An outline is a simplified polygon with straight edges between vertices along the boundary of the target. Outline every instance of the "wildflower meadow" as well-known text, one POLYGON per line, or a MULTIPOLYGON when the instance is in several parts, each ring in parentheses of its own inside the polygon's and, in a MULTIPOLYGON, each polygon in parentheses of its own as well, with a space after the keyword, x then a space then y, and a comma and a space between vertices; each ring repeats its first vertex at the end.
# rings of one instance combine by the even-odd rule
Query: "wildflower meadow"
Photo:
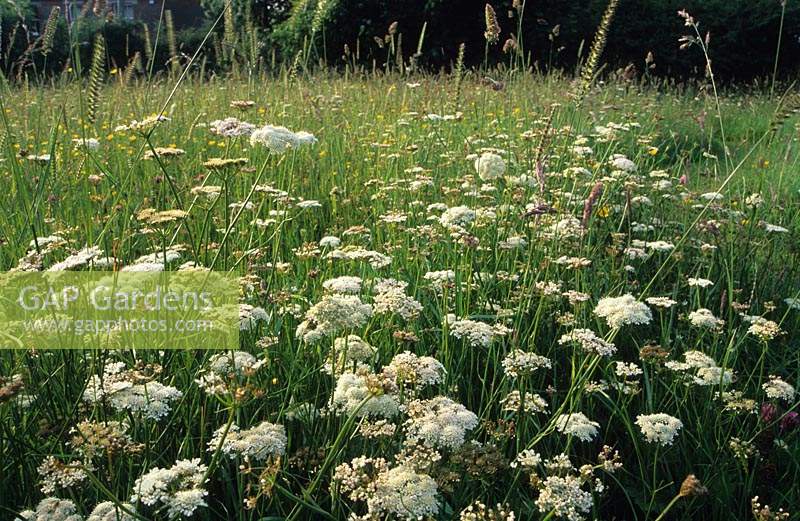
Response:
MULTIPOLYGON (((603 45, 617 3, 612 0, 579 72, 544 72, 516 64, 469 68, 455 55, 453 68, 436 72, 397 66, 324 68, 302 58, 269 70, 233 66, 227 73, 205 73, 191 54, 155 75, 111 66, 98 52, 90 62, 43 81, 4 80, 0 86, 0 265, 6 274, 220 272, 231 274, 238 290, 238 348, 128 349, 91 345, 80 349, 14 348, 7 330, 0 335, 0 519, 39 521, 228 520, 759 520, 800 520, 800 355, 795 338, 800 332, 800 157, 793 85, 720 86, 715 80, 701 21, 681 12, 685 31, 674 38, 709 66, 702 81, 635 80, 602 71, 603 45)), ((496 40, 489 6, 485 14, 487 49, 496 40)))

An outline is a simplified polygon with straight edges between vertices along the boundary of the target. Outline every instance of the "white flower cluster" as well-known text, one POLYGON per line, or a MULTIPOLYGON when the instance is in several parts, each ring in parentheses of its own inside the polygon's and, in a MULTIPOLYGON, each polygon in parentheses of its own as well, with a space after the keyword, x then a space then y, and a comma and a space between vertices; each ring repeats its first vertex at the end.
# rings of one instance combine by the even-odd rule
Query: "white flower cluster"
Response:
POLYGON ((365 362, 373 358, 377 349, 358 336, 352 334, 344 337, 339 337, 334 340, 334 344, 322 369, 324 373, 333 375, 338 374, 348 369, 356 369, 365 362))
POLYGON ((397 397, 392 393, 386 391, 385 386, 387 382, 378 375, 360 371, 356 373, 346 372, 339 376, 330 403, 332 409, 348 415, 356 414, 358 417, 373 416, 388 418, 394 417, 399 411, 399 403, 397 397))
POLYGON ((295 132, 281 126, 264 125, 266 126, 253 130, 250 136, 250 142, 252 146, 260 145, 268 148, 271 152, 282 153, 288 149, 297 148, 307 145, 312 145, 318 141, 315 136, 305 131, 295 132))
POLYGON ((762 387, 768 397, 772 399, 781 399, 787 402, 793 402, 796 394, 795 388, 778 376, 770 375, 770 379, 769 382, 763 384, 762 387))
POLYGON ((410 321, 416 319, 424 307, 414 298, 405 294, 404 289, 392 287, 378 291, 374 298, 373 303, 375 314, 397 314, 405 320, 410 321))
POLYGON ((77 512, 77 507, 71 500, 49 497, 41 500, 34 510, 27 510, 20 512, 15 521, 19 520, 30 521, 82 521, 82 517, 77 512))
POLYGON ((555 424, 556 429, 563 434, 574 436, 582 441, 589 442, 598 434, 599 423, 592 421, 582 413, 577 412, 575 413, 563 414, 558 417, 555 424))
POLYGON ((461 511, 459 515, 458 521, 515 521, 516 517, 514 511, 502 504, 497 504, 494 508, 490 508, 480 501, 476 500, 461 511))
POLYGON ((168 386, 155 381, 140 381, 143 379, 131 371, 125 371, 125 364, 120 362, 106 364, 102 376, 93 375, 89 378, 83 396, 84 400, 91 403, 107 403, 117 411, 128 411, 132 413, 140 413, 146 418, 158 420, 164 417, 170 412, 172 403, 182 397, 182 392, 172 386, 168 386))
POLYGON ((664 413, 658 413, 647 415, 638 415, 635 422, 639 427, 646 441, 662 445, 671 445, 683 425, 679 419, 664 413))
POLYGON ((506 166, 505 162, 501 156, 497 154, 489 152, 483 152, 475 161, 474 165, 477 173, 481 180, 486 181, 490 181, 502 177, 506 170, 506 166))
POLYGON ((230 392, 231 388, 239 379, 251 376, 261 368, 267 362, 263 359, 258 359, 253 355, 244 351, 235 351, 216 354, 209 359, 208 367, 202 371, 196 382, 204 391, 212 395, 220 395, 230 392))
POLYGON ((138 478, 135 483, 130 501, 134 503, 140 502, 148 507, 159 504, 164 506, 170 519, 192 516, 198 508, 207 506, 205 499, 207 492, 203 487, 203 480, 207 467, 200 463, 199 457, 191 460, 179 460, 170 468, 154 468, 138 478))
POLYGON ((406 411, 409 417, 405 424, 407 441, 414 443, 422 443, 433 448, 446 448, 453 449, 461 446, 464 442, 467 432, 477 426, 478 420, 477 416, 462 405, 444 396, 439 396, 429 400, 416 400, 408 404, 406 411))
POLYGON ((242 121, 234 117, 229 117, 221 120, 214 120, 209 125, 209 131, 213 134, 225 137, 231 137, 250 136, 256 128, 256 126, 250 123, 242 121))
POLYGON ((470 346, 475 347, 489 347, 496 338, 505 336, 511 331, 501 324, 492 325, 468 319, 456 319, 455 315, 449 314, 446 319, 450 334, 459 339, 465 339, 470 346))
POLYGON ((712 329, 718 329, 724 325, 725 321, 721 319, 716 318, 710 310, 705 308, 701 308, 697 310, 689 313, 688 318, 692 325, 699 328, 712 329))
POLYGON ((381 458, 358 457, 347 463, 338 466, 335 470, 333 479, 345 496, 351 500, 366 503, 367 514, 360 518, 354 516, 353 519, 396 519, 408 521, 426 519, 436 515, 439 510, 439 501, 437 495, 437 486, 435 480, 426 474, 420 473, 410 466, 403 464, 390 468, 385 460, 381 458))
POLYGON ((518 349, 512 351, 503 359, 502 364, 506 375, 512 378, 515 378, 529 374, 540 368, 552 368, 552 363, 550 359, 535 353, 528 352, 518 349))
POLYGON ((457 206, 449 208, 440 216, 439 221, 442 225, 448 227, 452 226, 465 227, 475 221, 477 215, 475 211, 465 206, 457 206))
POLYGON ((327 291, 332 293, 349 294, 358 294, 361 292, 363 281, 360 277, 352 276, 342 276, 324 281, 323 284, 323 288, 327 291))
POLYGON ((335 249, 327 253, 324 258, 326 259, 354 261, 363 261, 369 263, 371 267, 377 269, 384 268, 390 265, 392 261, 391 257, 380 253, 376 251, 369 250, 359 247, 345 247, 335 249))
POLYGON ((564 476, 552 475, 546 477, 542 484, 536 503, 537 507, 542 514, 553 513, 555 517, 562 518, 572 521, 579 521, 584 519, 584 514, 588 514, 593 506, 592 493, 582 488, 584 481, 579 477, 571 474, 564 476))
POLYGON ((514 412, 537 413, 546 412, 548 408, 547 401, 538 394, 532 393, 525 394, 524 399, 519 390, 513 390, 501 400, 502 410, 507 411, 514 412))
POLYGON ((88 479, 86 471, 80 461, 76 461, 65 463, 51 455, 46 457, 40 465, 37 470, 41 477, 40 490, 45 494, 54 494, 57 490, 75 487, 88 479))
POLYGON ((423 278, 430 283, 433 288, 440 294, 444 287, 455 282, 456 276, 454 270, 439 270, 441 271, 426 272, 423 278))
POLYGON ((608 297, 600 299, 594 311, 597 316, 605 319, 609 327, 614 328, 619 328, 628 325, 646 325, 652 321, 652 314, 648 306, 629 294, 618 297, 608 297))
POLYGON ((373 314, 372 306, 361 301, 358 296, 333 294, 324 296, 321 301, 310 308, 306 313, 305 320, 297 327, 296 336, 302 338, 305 343, 313 343, 327 336, 331 336, 344 330, 362 327, 373 314))
POLYGON ((133 505, 126 503, 121 503, 122 509, 111 501, 107 501, 97 504, 85 521, 135 521, 138 519, 130 513, 136 513, 133 505))
POLYGON ((236 424, 232 424, 226 435, 224 426, 216 430, 214 435, 208 443, 208 450, 212 452, 216 451, 222 439, 221 451, 231 459, 239 457, 254 461, 263 461, 270 457, 284 455, 288 441, 284 427, 265 421, 249 429, 241 430, 236 424))
POLYGON ((414 387, 420 387, 438 384, 441 382, 446 371, 444 367, 439 361, 432 357, 428 356, 419 356, 408 351, 405 351, 394 356, 389 365, 383 367, 383 376, 388 380, 395 383, 399 386, 410 385, 414 387))
POLYGON ((747 332, 752 335, 765 342, 766 342, 775 338, 783 333, 779 325, 775 322, 762 317, 752 317, 750 320, 751 324, 748 328, 747 332))
POLYGON ((368 509, 370 513, 381 513, 381 517, 389 517, 393 515, 400 519, 413 520, 421 519, 436 515, 439 509, 439 505, 436 482, 429 475, 417 473, 413 468, 402 465, 390 469, 386 472, 379 475, 375 483, 375 494, 368 502, 368 509))
POLYGON ((617 350, 616 346, 612 343, 606 341, 595 334, 592 330, 581 328, 572 331, 561 336, 558 342, 560 345, 571 344, 579 345, 586 352, 608 357, 613 355, 617 350))
POLYGON ((269 316, 262 307, 254 306, 245 303, 239 304, 239 327, 240 331, 248 331, 255 328, 259 322, 269 322, 269 316))
POLYGON ((667 361, 664 366, 673 371, 686 374, 688 384, 704 386, 729 385, 733 381, 735 374, 733 370, 729 368, 722 368, 717 365, 715 360, 701 352, 694 350, 684 352, 684 362, 674 361, 667 361))

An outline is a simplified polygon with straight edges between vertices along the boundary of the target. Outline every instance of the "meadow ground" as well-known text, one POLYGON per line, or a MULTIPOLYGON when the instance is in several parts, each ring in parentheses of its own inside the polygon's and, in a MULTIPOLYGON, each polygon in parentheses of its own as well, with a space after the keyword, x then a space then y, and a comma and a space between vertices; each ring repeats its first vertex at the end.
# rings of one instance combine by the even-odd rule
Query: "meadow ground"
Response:
POLYGON ((194 80, 104 87, 91 124, 85 89, 74 83, 2 90, 0 265, 4 270, 222 270, 242 276, 241 351, 11 350, 0 352, 0 519, 56 520, 203 519, 418 519, 606 519, 783 519, 800 514, 800 423, 795 385, 800 374, 800 271, 798 261, 798 135, 792 118, 770 131, 776 102, 758 93, 713 94, 677 87, 602 84, 577 106, 565 79, 519 75, 501 85, 476 78, 318 75, 308 78, 194 80))

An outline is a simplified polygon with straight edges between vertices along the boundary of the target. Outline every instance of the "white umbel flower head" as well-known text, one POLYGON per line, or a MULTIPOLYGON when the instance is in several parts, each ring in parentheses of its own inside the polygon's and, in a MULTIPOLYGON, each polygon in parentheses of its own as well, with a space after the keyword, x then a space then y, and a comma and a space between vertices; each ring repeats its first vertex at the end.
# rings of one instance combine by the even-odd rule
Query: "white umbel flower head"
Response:
POLYGON ((647 305, 639 301, 629 294, 618 297, 608 297, 600 299, 594 311, 597 316, 605 319, 609 327, 613 328, 617 328, 628 325, 644 325, 652 322, 652 313, 647 305))
POLYGON ((170 412, 172 403, 183 397, 183 393, 174 387, 162 384, 156 381, 142 381, 142 377, 134 371, 126 371, 124 362, 108 363, 104 369, 103 376, 95 375, 90 377, 83 395, 83 400, 92 403, 107 403, 117 411, 128 411, 132 413, 140 413, 146 418, 158 420, 164 417, 170 412))
POLYGON ((306 320, 298 326, 296 335, 303 338, 306 343, 312 343, 326 336, 331 336, 344 330, 357 328, 363 326, 373 314, 371 305, 363 303, 357 296, 337 294, 330 294, 323 297, 321 301, 310 308, 306 314, 306 320))
POLYGON ((481 180, 486 181, 490 181, 502 177, 506 170, 506 163, 500 155, 489 152, 485 152, 476 159, 474 165, 477 173, 481 180))
POLYGON ((398 399, 393 394, 385 392, 381 387, 381 380, 377 375, 346 372, 339 376, 330 404, 332 409, 348 415, 354 414, 359 417, 372 416, 390 418, 396 415, 399 411, 398 399))
POLYGON ((26 510, 20 513, 17 520, 32 521, 82 521, 82 517, 78 514, 76 505, 70 500, 51 497, 47 497, 39 502, 35 510, 26 510))
POLYGON ((439 502, 437 496, 437 486, 435 480, 428 475, 418 473, 408 466, 403 465, 389 469, 378 476, 375 482, 375 494, 367 500, 369 512, 380 513, 376 518, 395 518, 403 520, 415 520, 433 517, 439 512, 439 502))
POLYGON ((555 424, 556 429, 563 434, 574 436, 582 441, 589 442, 598 434, 599 423, 592 421, 582 413, 576 412, 577 413, 563 414, 559 416, 555 424))
POLYGON ((609 162, 612 168, 626 172, 635 172, 637 169, 637 165, 632 161, 623 155, 619 154, 614 154, 609 162))
POLYGON ((679 419, 664 413, 658 413, 654 414, 637 416, 636 422, 647 442, 657 443, 663 446, 672 444, 679 431, 683 426, 682 422, 679 419))
MULTIPOLYGON (((285 453, 287 442, 286 432, 283 426, 270 423, 265 421, 249 429, 242 430, 235 424, 231 425, 222 443, 221 451, 231 459, 240 456, 253 461, 263 461, 272 456, 281 456, 285 453)), ((212 452, 216 451, 225 431, 225 425, 217 430, 208 444, 208 450, 212 452)))
POLYGON ((771 374, 769 382, 763 384, 762 387, 769 398, 774 399, 781 399, 791 403, 794 400, 796 392, 794 387, 778 376, 772 375, 771 374))
POLYGON ((716 318, 710 310, 705 308, 701 308, 697 310, 689 313, 688 318, 691 324, 696 327, 700 328, 715 329, 724 326, 724 320, 716 318))
POLYGON ((138 478, 135 483, 130 501, 134 503, 140 502, 147 506, 162 504, 167 510, 167 514, 170 519, 175 519, 191 516, 198 508, 208 506, 204 499, 207 493, 203 486, 203 480, 207 467, 200 463, 200 458, 189 460, 179 460, 170 468, 154 468, 138 478))
POLYGON ((287 149, 298 148, 305 145, 312 145, 318 141, 312 134, 303 131, 295 132, 281 126, 266 125, 253 131, 250 136, 250 142, 252 146, 261 145, 276 153, 284 153, 287 149))
POLYGON ((405 425, 408 442, 420 442, 432 448, 457 448, 463 444, 467 432, 477 426, 478 422, 477 416, 462 405, 444 396, 439 396, 429 400, 415 400, 408 405, 407 410, 409 417, 405 425))
POLYGON ((135 512, 135 508, 130 503, 121 503, 122 508, 121 508, 111 501, 105 501, 96 505, 89 516, 86 521, 135 521, 136 519, 131 513, 135 512))

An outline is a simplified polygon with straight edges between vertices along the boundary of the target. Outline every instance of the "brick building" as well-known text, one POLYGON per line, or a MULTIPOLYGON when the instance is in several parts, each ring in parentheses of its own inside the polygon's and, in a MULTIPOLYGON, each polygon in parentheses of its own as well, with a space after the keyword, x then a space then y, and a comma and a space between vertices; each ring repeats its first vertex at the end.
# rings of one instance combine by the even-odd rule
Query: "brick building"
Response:
MULTIPOLYGON (((113 11, 117 18, 135 21, 140 21, 153 25, 158 22, 162 7, 162 1, 165 3, 164 8, 172 11, 174 23, 177 28, 181 28, 200 24, 203 17, 203 11, 198 0, 107 0, 108 9, 113 11)), ((31 3, 34 7, 37 20, 42 23, 48 18, 50 12, 54 6, 59 6, 69 22, 75 19, 80 14, 86 3, 93 4, 93 0, 32 0, 31 3)))

